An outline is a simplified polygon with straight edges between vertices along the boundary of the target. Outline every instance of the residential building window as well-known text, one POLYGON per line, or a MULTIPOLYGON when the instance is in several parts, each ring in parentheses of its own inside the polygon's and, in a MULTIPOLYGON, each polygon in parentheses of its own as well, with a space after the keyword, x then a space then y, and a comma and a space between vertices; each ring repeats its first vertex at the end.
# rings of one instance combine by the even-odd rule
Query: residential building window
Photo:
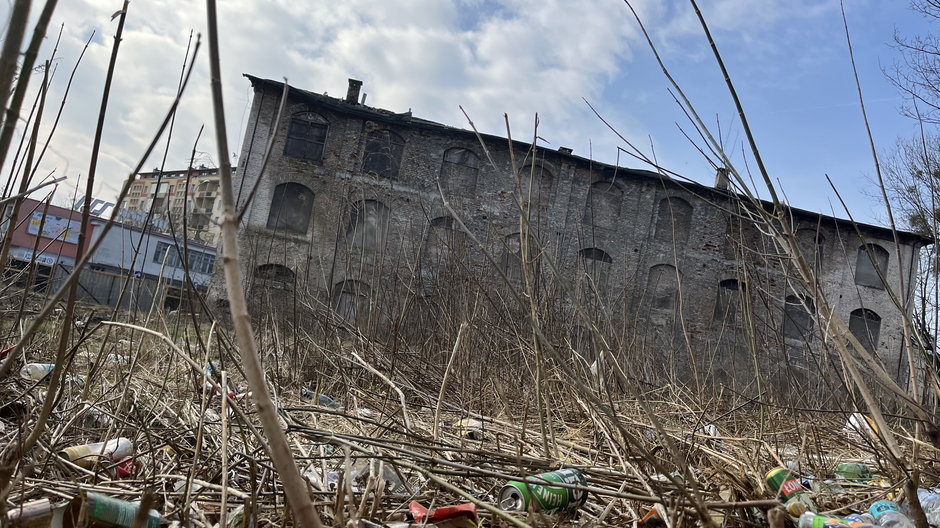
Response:
POLYGON ((376 130, 369 133, 367 137, 363 162, 363 171, 382 178, 397 179, 400 169, 405 141, 400 135, 388 130, 376 130))
POLYGON ((587 200, 582 221, 583 225, 612 230, 616 228, 620 213, 623 196, 623 191, 612 181, 599 181, 592 184, 589 189, 587 200))
POLYGON ((294 234, 307 234, 313 209, 314 193, 304 185, 292 182, 277 185, 274 190, 266 226, 268 229, 294 234))
MULTIPOLYGON (((153 262, 170 268, 183 269, 182 248, 177 248, 176 245, 161 241, 157 243, 153 256, 153 262)), ((215 255, 191 249, 187 251, 189 264, 185 267, 191 272, 196 273, 211 274, 214 268, 215 255)))
POLYGON ((887 273, 889 257, 888 251, 876 244, 865 244, 858 248, 856 264, 855 279, 855 283, 858 285, 871 287, 879 289, 884 289, 885 285, 881 277, 887 273))
POLYGON ((851 312, 849 322, 849 330, 858 340, 867 351, 874 352, 878 347, 881 322, 881 318, 876 312, 866 309, 858 309, 851 312))
POLYGON ((803 340, 809 340, 813 327, 813 314, 815 310, 812 300, 808 298, 803 298, 791 295, 786 297, 784 310, 783 331, 784 337, 789 338, 803 340))
POLYGON ((452 148, 445 151, 439 179, 441 188, 446 196, 464 196, 469 197, 475 195, 480 163, 480 159, 473 151, 463 148, 452 148))
POLYGON ((610 271, 613 261, 609 254, 598 248, 587 248, 579 250, 579 258, 585 275, 590 281, 594 290, 599 293, 606 292, 608 288, 610 271))
POLYGON ((322 159, 329 125, 328 121, 318 114, 310 112, 293 114, 289 126, 284 151, 286 156, 315 161, 322 159))
POLYGON ((372 200, 364 200, 353 205, 352 208, 350 221, 347 227, 346 238, 347 246, 353 258, 358 257, 362 263, 373 264, 375 256, 385 251, 386 237, 391 216, 390 211, 385 205, 378 201, 372 200))
POLYGON ((661 241, 666 242, 676 247, 683 247, 687 242, 690 230, 693 209, 689 202, 677 197, 668 197, 661 200, 658 207, 654 238, 661 241))

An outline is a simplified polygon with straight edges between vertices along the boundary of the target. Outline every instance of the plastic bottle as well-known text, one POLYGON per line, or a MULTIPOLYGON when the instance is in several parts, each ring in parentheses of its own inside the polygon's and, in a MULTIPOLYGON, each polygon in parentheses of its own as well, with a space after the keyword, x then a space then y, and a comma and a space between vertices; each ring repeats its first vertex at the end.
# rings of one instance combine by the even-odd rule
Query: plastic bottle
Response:
POLYGON ((900 511, 898 504, 889 500, 881 500, 872 504, 869 511, 878 526, 889 528, 915 528, 914 523, 900 511))
POLYGON ((917 495, 928 523, 934 525, 940 524, 940 494, 924 489, 918 489, 917 495))
POLYGON ((821 515, 811 512, 805 512, 800 516, 797 524, 799 528, 843 528, 847 527, 860 528, 875 528, 874 524, 864 522, 852 521, 847 518, 842 519, 825 515, 821 515))
POLYGON ((797 522, 805 512, 815 513, 818 509, 809 495, 798 480, 792 476, 792 472, 785 468, 779 467, 770 471, 766 476, 766 481, 771 490, 781 498, 787 512, 791 517, 794 522, 797 522))
POLYGON ((134 454, 134 446, 132 441, 127 438, 122 437, 108 441, 88 444, 66 448, 60 451, 60 455, 79 466, 89 469, 93 467, 99 460, 110 461, 114 461, 119 460, 134 454))
POLYGON ((844 519, 851 522, 865 523, 874 525, 875 521, 871 514, 867 513, 860 513, 862 514, 854 513, 845 516, 844 519))
POLYGON ((40 381, 47 377, 51 373, 54 368, 54 364, 30 363, 23 366, 20 371, 20 377, 27 380, 34 381, 40 381))

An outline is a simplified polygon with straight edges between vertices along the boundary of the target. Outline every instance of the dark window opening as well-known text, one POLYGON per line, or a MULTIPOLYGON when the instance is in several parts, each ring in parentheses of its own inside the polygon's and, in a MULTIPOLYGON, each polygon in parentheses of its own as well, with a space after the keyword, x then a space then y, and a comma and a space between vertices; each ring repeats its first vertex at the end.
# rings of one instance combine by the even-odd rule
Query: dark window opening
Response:
POLYGON ((361 281, 348 280, 340 283, 334 287, 333 302, 333 308, 340 319, 355 327, 363 328, 367 326, 371 312, 370 287, 361 281))
POLYGON ((403 138, 396 133, 386 130, 377 130, 369 133, 366 141, 363 165, 363 171, 376 176, 389 179, 396 179, 399 174, 405 142, 403 138))
POLYGON ((328 128, 328 122, 322 117, 314 113, 307 112, 293 115, 289 126, 284 151, 286 156, 315 161, 322 159, 328 128))
POLYGON ((298 183, 290 182, 277 185, 274 190, 266 226, 268 229, 295 234, 306 234, 308 231, 313 208, 314 193, 304 185, 298 183))
POLYGON ((889 256, 888 251, 876 244, 864 244, 858 250, 856 263, 855 282, 858 285, 882 289, 886 288, 881 276, 887 273, 889 256))
POLYGON ((794 296, 786 296, 785 303, 783 329, 784 337, 793 339, 808 340, 812 331, 814 322, 813 315, 815 309, 811 299, 794 296))
POLYGON ((254 278, 286 285, 293 285, 295 280, 295 273, 289 268, 279 264, 264 264, 256 267, 254 274, 254 278))
POLYGON ((742 295, 746 294, 746 285, 735 279, 727 279, 719 282, 719 284, 713 316, 713 320, 723 322, 734 323, 738 322, 738 313, 742 295))
POLYGON ((598 248, 586 248, 579 251, 579 256, 585 275, 591 282, 594 288, 599 292, 603 292, 607 290, 609 281, 610 270, 613 261, 609 254, 598 248))
POLYGON ((878 348, 881 321, 881 317, 872 310, 864 309, 857 309, 850 313, 849 328, 850 332, 854 335, 866 350, 873 352, 878 348))

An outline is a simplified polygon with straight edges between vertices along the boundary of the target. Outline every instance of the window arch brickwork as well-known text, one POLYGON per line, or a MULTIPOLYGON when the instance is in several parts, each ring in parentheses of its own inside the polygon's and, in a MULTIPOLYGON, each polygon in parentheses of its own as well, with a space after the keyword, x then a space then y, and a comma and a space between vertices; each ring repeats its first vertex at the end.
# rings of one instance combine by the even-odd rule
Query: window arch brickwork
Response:
POLYGON ((346 233, 346 243, 353 260, 359 258, 364 263, 373 263, 377 254, 385 252, 386 238, 390 217, 390 210, 381 202, 374 200, 365 200, 353 204, 349 222, 346 233))
POLYGON ((469 197, 475 195, 480 164, 480 159, 474 152, 468 149, 456 147, 445 151, 440 174, 440 184, 445 196, 464 196, 469 197))
POLYGON ((589 189, 582 222, 584 225, 606 229, 616 229, 619 218, 623 196, 623 191, 612 181, 600 181, 592 184, 589 189))
POLYGON ((793 339, 806 340, 810 338, 814 323, 813 316, 815 309, 811 299, 791 295, 786 297, 784 309, 783 332, 784 337, 793 339))
POLYGON ((588 278, 599 293, 606 291, 609 286, 609 277, 613 261, 610 255, 598 248, 586 248, 579 251, 579 258, 586 277, 588 278))
POLYGON ((647 284, 646 292, 650 307, 655 310, 664 311, 674 311, 678 304, 678 287, 679 283, 676 268, 667 264, 660 264, 650 268, 647 284))

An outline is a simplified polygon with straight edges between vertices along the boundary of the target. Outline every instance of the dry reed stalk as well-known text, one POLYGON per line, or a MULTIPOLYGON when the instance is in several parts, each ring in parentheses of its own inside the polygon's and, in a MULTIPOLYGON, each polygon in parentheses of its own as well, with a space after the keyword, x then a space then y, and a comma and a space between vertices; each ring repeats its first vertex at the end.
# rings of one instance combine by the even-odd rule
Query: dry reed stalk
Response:
POLYGON ((266 436, 270 444, 270 455, 285 486, 284 490, 295 522, 301 526, 321 527, 322 523, 306 491, 306 486, 294 460, 285 434, 281 429, 276 410, 268 390, 252 331, 241 279, 235 217, 233 190, 222 97, 216 6, 214 0, 206 0, 209 35, 211 81, 217 145, 220 158, 220 182, 223 205, 222 235, 223 265, 225 280, 233 323, 248 381, 254 397, 266 436))

